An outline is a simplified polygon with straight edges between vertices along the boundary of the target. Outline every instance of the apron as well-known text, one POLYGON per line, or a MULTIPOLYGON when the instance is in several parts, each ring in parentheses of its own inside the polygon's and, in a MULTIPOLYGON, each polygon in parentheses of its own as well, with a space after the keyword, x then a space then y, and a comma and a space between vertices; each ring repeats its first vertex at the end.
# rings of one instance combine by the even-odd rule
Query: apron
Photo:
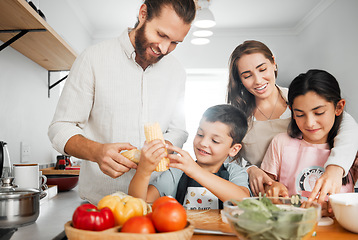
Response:
MULTIPOLYGON (((278 134, 283 132, 287 132, 287 128, 291 119, 287 118, 288 119, 277 119, 265 121, 253 121, 247 133, 242 142, 243 147, 239 152, 239 156, 247 161, 252 165, 260 166, 267 149, 273 137, 278 134)), ((245 166, 244 164, 241 165, 245 166)))
MULTIPOLYGON (((289 196, 296 194, 300 194, 304 197, 309 197, 314 187, 316 182, 324 172, 324 166, 330 154, 330 149, 328 149, 328 144, 318 144, 322 146, 315 147, 313 146, 307 146, 304 141, 296 138, 292 138, 289 143, 285 146, 283 150, 281 167, 279 173, 279 182, 283 183, 288 189, 289 196)), ((352 180, 351 182, 341 187, 341 192, 352 192, 353 190, 352 180)))
MULTIPOLYGON (((240 165, 244 167, 247 165, 255 165, 260 168, 263 159, 267 149, 273 137, 280 133, 286 132, 289 124, 291 120, 291 112, 288 106, 284 112, 279 119, 275 119, 264 121, 259 121, 253 120, 249 126, 247 133, 242 142, 242 148, 239 152, 240 159, 239 160, 240 165)), ((287 102, 288 89, 280 87, 276 85, 278 88, 282 97, 287 102)))
MULTIPOLYGON (((201 185, 193 179, 189 177, 184 173, 183 173, 179 181, 177 189, 177 193, 175 198, 188 210, 198 210, 219 209, 223 209, 223 202, 219 199, 207 189, 201 185)), ((214 174, 226 180, 229 180, 229 174, 223 164, 218 172, 214 174)))

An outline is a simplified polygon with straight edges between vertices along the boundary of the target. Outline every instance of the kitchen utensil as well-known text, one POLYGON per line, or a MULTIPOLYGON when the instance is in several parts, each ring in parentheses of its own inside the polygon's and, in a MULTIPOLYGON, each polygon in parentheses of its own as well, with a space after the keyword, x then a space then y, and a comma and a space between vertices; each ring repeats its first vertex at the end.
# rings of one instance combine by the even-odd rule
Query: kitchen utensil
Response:
POLYGON ((159 233, 146 234, 134 233, 120 233, 120 227, 116 227, 112 228, 102 231, 92 231, 77 229, 71 226, 71 220, 65 224, 65 229, 66 235, 69 240, 96 240, 105 239, 128 240, 170 240, 188 240, 192 238, 194 227, 192 223, 188 222, 186 227, 183 229, 178 231, 159 233))
POLYGON ((329 201, 331 205, 336 219, 341 226, 346 229, 355 233, 358 233, 358 223, 357 219, 358 209, 358 193, 337 193, 339 194, 334 194, 329 196, 329 201))
POLYGON ((0 177, 12 177, 12 168, 11 164, 10 157, 7 147, 7 143, 2 141, 0 141, 0 177))
POLYGON ((39 166, 37 163, 21 164, 23 163, 19 164, 13 164, 13 173, 15 178, 14 183, 20 188, 30 188, 41 189, 44 184, 46 184, 47 178, 46 176, 42 175, 40 175, 39 166))
POLYGON ((0 195, 0 228, 15 228, 30 224, 36 221, 39 215, 39 200, 47 195, 46 193, 42 193, 37 189, 22 189, 13 184, 14 177, 10 177, 6 178, 1 178, 0 195))
POLYGON ((237 236, 233 233, 229 232, 225 232, 218 230, 211 230, 195 228, 194 230, 194 234, 205 234, 214 235, 231 236, 237 236))
MULTIPOLYGON (((68 191, 75 187, 78 183, 79 176, 78 175, 68 174, 52 174, 50 175, 46 174, 47 180, 47 185, 57 185, 58 189, 59 192, 64 191, 68 191)), ((65 171, 67 170, 62 170, 65 171)))
POLYGON ((67 167, 71 167, 72 165, 72 164, 71 160, 69 156, 62 155, 58 155, 57 157, 56 166, 55 164, 55 169, 60 169, 62 170, 66 168, 67 167))

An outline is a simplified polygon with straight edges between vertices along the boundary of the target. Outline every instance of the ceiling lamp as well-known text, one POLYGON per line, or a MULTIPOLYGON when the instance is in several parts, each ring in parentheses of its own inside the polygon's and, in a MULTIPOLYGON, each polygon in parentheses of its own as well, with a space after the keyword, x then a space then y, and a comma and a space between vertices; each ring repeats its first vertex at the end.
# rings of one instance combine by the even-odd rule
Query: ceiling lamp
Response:
POLYGON ((193 38, 191 41, 192 44, 197 45, 204 45, 210 43, 210 40, 207 38, 193 38))
POLYGON ((198 0, 196 1, 197 5, 197 9, 196 16, 194 23, 195 26, 201 28, 210 28, 216 25, 216 24, 213 13, 210 11, 209 6, 211 2, 211 0, 198 0))
POLYGON ((209 37, 213 35, 213 32, 209 30, 203 29, 198 29, 194 31, 193 32, 193 36, 198 37, 209 37))

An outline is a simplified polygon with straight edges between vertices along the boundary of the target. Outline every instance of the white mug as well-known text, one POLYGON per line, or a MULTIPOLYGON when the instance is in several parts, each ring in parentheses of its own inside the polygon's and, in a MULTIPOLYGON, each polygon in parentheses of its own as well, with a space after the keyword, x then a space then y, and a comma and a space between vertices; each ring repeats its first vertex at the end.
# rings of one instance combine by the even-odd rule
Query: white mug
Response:
POLYGON ((20 188, 34 188, 38 189, 43 186, 47 181, 47 177, 39 173, 39 165, 37 164, 13 164, 14 183, 20 188))

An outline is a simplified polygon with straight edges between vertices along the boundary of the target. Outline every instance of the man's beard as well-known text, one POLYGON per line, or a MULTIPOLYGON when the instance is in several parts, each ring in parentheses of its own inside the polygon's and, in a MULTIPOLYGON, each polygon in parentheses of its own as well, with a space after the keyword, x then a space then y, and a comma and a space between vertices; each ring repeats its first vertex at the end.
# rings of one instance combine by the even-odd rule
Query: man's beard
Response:
POLYGON ((150 43, 149 43, 147 38, 145 34, 146 22, 145 22, 141 28, 140 28, 136 31, 135 40, 135 49, 136 53, 139 58, 141 62, 146 63, 149 65, 158 62, 164 55, 162 54, 158 57, 156 57, 149 55, 146 51, 147 48, 150 47, 150 43))

